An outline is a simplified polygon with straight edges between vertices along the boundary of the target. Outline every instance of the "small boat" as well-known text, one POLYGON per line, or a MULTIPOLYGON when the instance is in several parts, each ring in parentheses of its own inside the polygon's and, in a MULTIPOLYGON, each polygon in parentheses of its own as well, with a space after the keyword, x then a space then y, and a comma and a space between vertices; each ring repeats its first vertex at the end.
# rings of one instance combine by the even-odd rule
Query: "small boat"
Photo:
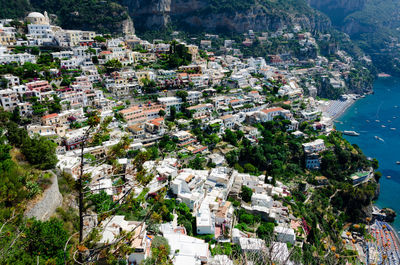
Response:
POLYGON ((384 142, 385 141, 381 138, 377 136, 374 136, 374 138, 380 141, 384 142))
POLYGON ((400 161, 396 161, 396 164, 399 165, 400 165, 400 161))
POLYGON ((391 179, 391 176, 388 176, 385 178, 390 179, 391 179))
POLYGON ((391 128, 389 129, 395 131, 397 129, 395 128, 391 128))
POLYGON ((385 125, 381 125, 382 128, 386 128, 386 126, 385 125))
POLYGON ((376 120, 374 121, 379 123, 380 121, 381 120, 376 120))
POLYGON ((350 136, 359 136, 360 134, 355 131, 349 131, 345 130, 344 132, 343 130, 343 134, 350 136))

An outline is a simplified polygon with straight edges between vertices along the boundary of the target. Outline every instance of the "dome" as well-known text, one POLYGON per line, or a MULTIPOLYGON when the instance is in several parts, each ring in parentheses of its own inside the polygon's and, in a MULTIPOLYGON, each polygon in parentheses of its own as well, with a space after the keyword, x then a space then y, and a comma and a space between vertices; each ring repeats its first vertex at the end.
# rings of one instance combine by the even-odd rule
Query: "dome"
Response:
POLYGON ((44 15, 38 12, 32 12, 26 17, 31 18, 43 18, 43 19, 45 18, 44 15))

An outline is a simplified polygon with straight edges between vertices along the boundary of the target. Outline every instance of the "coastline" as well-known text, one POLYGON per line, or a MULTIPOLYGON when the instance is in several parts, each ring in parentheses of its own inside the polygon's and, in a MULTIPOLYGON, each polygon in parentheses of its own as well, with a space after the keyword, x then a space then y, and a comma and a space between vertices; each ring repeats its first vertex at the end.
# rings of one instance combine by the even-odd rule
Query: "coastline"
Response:
MULTIPOLYGON (((346 104, 343 104, 341 109, 333 116, 331 116, 333 123, 337 123, 339 122, 338 119, 340 119, 346 112, 349 108, 359 100, 365 98, 365 96, 373 94, 374 93, 366 93, 366 94, 354 96, 352 95, 344 95, 347 96, 351 96, 351 99, 347 99, 346 102, 346 104)), ((385 221, 392 230, 396 232, 396 237, 399 244, 400 247, 400 236, 398 235, 400 232, 394 228, 392 224, 385 221)), ((372 206, 377 209, 381 210, 381 209, 377 204, 373 203, 372 206)), ((389 78, 385 76, 386 77, 378 77, 381 78, 389 78)), ((327 114, 326 112, 323 113, 327 114)))
POLYGON ((335 115, 332 118, 333 121, 335 121, 343 115, 351 106, 357 102, 361 97, 356 98, 351 100, 347 100, 347 104, 335 115))
POLYGON ((346 94, 348 95, 342 95, 348 98, 345 101, 341 100, 331 100, 329 101, 329 105, 326 109, 322 111, 324 115, 325 115, 332 119, 333 122, 337 122, 337 118, 338 119, 343 115, 344 115, 347 110, 355 103, 360 99, 364 98, 366 94, 362 95, 346 94), (335 110, 331 110, 332 106, 335 104, 334 109, 335 107, 335 110), (339 104, 336 103, 340 102, 339 103, 339 104), (331 113, 334 112, 333 114, 331 113))

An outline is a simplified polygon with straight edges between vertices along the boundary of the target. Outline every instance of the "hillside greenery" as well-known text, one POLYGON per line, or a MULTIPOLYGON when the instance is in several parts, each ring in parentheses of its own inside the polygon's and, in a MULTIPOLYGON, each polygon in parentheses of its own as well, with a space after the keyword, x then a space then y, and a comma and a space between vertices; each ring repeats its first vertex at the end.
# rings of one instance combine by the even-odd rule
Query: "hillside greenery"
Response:
MULTIPOLYGON (((400 68, 397 63, 400 57, 400 51, 396 45, 400 36, 398 29, 400 25, 400 21, 399 16, 400 10, 398 2, 390 0, 371 0, 369 1, 362 1, 360 6, 357 6, 353 9, 344 11, 345 7, 341 6, 340 1, 331 1, 331 6, 323 5, 320 6, 320 10, 324 12, 329 16, 336 27, 341 30, 349 34, 352 39, 357 43, 360 48, 371 57, 376 67, 381 71, 396 75, 400 75, 400 68)), ((319 1, 313 1, 318 3, 319 1)))
POLYGON ((86 1, 74 0, 60 0, 56 1, 52 0, 16 0, 10 1, 0 0, 0 18, 8 18, 23 19, 29 12, 36 11, 42 12, 46 11, 50 14, 55 14, 57 17, 54 22, 64 28, 70 29, 94 30, 103 33, 116 33, 121 32, 121 22, 129 17, 125 8, 120 5, 115 1, 107 0, 90 0, 86 1))
POLYGON ((9 1, 5 0, 1 0, 0 3, 0 18, 6 18, 15 19, 24 17, 31 7, 28 0, 15 0, 9 1))

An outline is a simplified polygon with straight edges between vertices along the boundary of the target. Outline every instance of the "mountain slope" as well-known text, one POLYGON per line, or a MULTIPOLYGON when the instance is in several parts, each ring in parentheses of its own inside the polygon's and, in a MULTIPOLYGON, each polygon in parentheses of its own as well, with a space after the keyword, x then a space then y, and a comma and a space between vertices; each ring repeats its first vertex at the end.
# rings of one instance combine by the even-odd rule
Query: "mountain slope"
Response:
POLYGON ((14 18, 23 19, 30 11, 38 11, 42 12, 46 11, 50 14, 55 14, 52 18, 55 23, 66 29, 72 29, 95 30, 104 33, 110 33, 121 32, 123 26, 129 17, 125 7, 122 6, 115 1, 107 0, 49 0, 11 0, 0 0, 0 18, 14 18))
POLYGON ((0 18, 20 18, 24 16, 26 12, 30 10, 32 8, 31 7, 28 0, 14 0, 10 1, 4 0, 0 0, 0 18))
POLYGON ((400 68, 399 64, 400 56, 400 50, 398 47, 400 36, 400 1, 396 0, 309 0, 309 3, 314 7, 324 12, 330 17, 337 28, 349 34, 367 54, 371 56, 376 66, 382 71, 389 72, 393 74, 400 75, 400 68))
POLYGON ((250 29, 257 31, 262 31, 275 30, 285 25, 287 26, 296 23, 310 30, 325 30, 330 27, 330 22, 328 18, 308 6, 306 2, 302 0, 278 0, 274 1, 266 0, 250 0, 248 1, 236 0, 152 0, 148 1, 140 0, 119 0, 120 3, 128 7, 129 11, 135 22, 135 26, 140 30, 145 30, 150 29, 155 26, 160 27, 164 27, 171 23, 174 25, 189 31, 207 30, 208 31, 227 31, 244 32, 250 29))

